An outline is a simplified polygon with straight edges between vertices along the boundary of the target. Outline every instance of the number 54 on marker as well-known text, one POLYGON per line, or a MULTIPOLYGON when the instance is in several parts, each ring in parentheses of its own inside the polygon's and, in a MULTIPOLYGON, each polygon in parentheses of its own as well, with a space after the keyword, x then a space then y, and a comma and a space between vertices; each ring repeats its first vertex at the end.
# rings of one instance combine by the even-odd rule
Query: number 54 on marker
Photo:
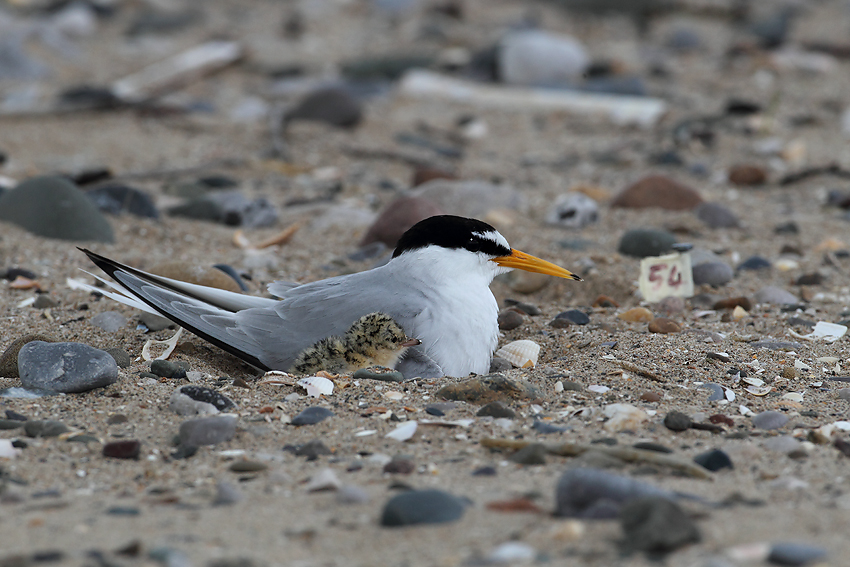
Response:
POLYGON ((641 292, 645 300, 651 302, 657 302, 668 296, 691 297, 694 293, 694 288, 690 254, 686 252, 676 253, 641 259, 639 286, 641 292))

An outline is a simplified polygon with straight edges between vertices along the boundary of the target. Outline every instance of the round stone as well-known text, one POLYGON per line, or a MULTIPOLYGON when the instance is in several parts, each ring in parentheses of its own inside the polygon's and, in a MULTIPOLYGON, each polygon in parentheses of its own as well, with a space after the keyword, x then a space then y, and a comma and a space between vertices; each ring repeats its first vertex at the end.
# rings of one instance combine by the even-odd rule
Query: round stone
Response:
POLYGON ((723 286, 734 278, 734 272, 730 266, 724 262, 720 261, 713 261, 699 264, 692 267, 692 276, 695 285, 701 285, 706 284, 715 287, 723 286))
POLYGON ((664 425, 669 429, 677 432, 686 430, 691 428, 693 422, 689 416, 679 411, 671 411, 664 417, 664 425))
POLYGON ((784 414, 778 411, 768 410, 753 416, 752 421, 753 425, 758 428, 768 430, 777 429, 783 427, 790 419, 784 414))
POLYGON ((452 522, 461 518, 465 511, 466 503, 461 499, 441 490, 433 489, 425 490, 411 490, 395 496, 388 501, 384 507, 381 518, 381 525, 387 527, 397 527, 421 524, 432 524, 452 522))
POLYGON ((334 413, 327 408, 319 407, 309 407, 304 410, 291 419, 291 424, 294 425, 299 426, 316 424, 334 415, 334 413))
POLYGON ((677 333, 681 331, 681 326, 676 322, 670 319, 662 317, 659 317, 652 320, 648 325, 648 330, 653 333, 666 334, 677 333))
POLYGON ((733 464, 728 454, 721 450, 717 449, 714 449, 700 454, 694 457, 694 462, 713 472, 715 472, 724 468, 734 468, 733 464))
POLYGON ((662 255, 669 252, 676 241, 675 237, 672 233, 663 230, 643 229, 634 229, 628 231, 622 236, 617 250, 622 254, 640 258, 656 256, 662 255))
POLYGON ((688 186, 663 175, 654 174, 643 178, 623 190, 611 203, 611 207, 638 208, 656 207, 670 210, 692 210, 704 201, 697 191, 688 186))
POLYGON ((504 331, 516 329, 523 324, 524 320, 522 315, 512 308, 508 308, 501 311, 498 316, 498 321, 499 329, 504 331))
POLYGON ((81 343, 51 343, 40 341, 27 342, 20 350, 18 357, 18 366, 22 387, 29 389, 44 389, 67 393, 78 393, 110 385, 118 380, 118 367, 114 358, 106 352, 81 343))

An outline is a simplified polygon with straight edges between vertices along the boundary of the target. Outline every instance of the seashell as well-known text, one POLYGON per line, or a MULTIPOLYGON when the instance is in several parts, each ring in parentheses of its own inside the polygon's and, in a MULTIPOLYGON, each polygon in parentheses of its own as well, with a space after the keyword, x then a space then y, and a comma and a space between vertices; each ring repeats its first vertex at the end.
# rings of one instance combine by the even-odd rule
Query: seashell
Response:
POLYGON ((606 406, 603 410, 603 415, 609 418, 602 427, 609 432, 614 432, 626 430, 637 430, 642 423, 648 419, 648 415, 642 410, 630 404, 622 403, 617 403, 606 406))
POLYGON ((384 437, 387 438, 399 441, 406 441, 412 438, 418 427, 418 423, 414 420, 410 420, 400 425, 384 437))
POLYGON ((404 393, 397 391, 388 391, 383 393, 383 397, 392 400, 398 401, 404 399, 404 393))
POLYGON ((316 376, 312 376, 301 379, 296 384, 306 389, 308 397, 319 397, 323 395, 328 395, 332 394, 334 387, 334 383, 327 378, 316 376))
POLYGON ((764 396, 768 394, 773 388, 769 386, 758 387, 760 386, 749 386, 744 390, 752 395, 759 396, 764 396))
POLYGON ((782 398, 788 400, 803 403, 803 394, 796 392, 791 392, 783 395, 782 398))
POLYGON ((743 377, 741 380, 752 386, 754 386, 759 387, 764 385, 764 381, 758 378, 747 376, 749 377, 743 377))
POLYGON ((494 354, 508 361, 514 366, 520 368, 532 368, 537 365, 538 357, 540 350, 540 346, 536 343, 530 340, 519 340, 506 344, 494 354))
POLYGON ((179 327, 173 336, 169 339, 162 341, 150 339, 143 345, 142 352, 142 357, 144 361, 159 360, 166 360, 176 348, 178 340, 181 336, 183 332, 183 327, 179 327), (151 351, 151 347, 155 345, 161 345, 166 347, 164 351, 158 356, 154 357, 151 351))
POLYGON ((609 387, 601 385, 591 385, 587 387, 587 391, 588 390, 593 392, 602 394, 607 392, 611 389, 609 387))

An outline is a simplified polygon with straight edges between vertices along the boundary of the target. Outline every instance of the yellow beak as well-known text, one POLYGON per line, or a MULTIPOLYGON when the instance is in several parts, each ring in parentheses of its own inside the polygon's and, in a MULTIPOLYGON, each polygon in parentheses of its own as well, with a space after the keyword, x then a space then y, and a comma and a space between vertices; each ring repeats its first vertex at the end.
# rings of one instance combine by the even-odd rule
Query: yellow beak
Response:
POLYGON ((497 257, 490 260, 504 267, 514 268, 530 272, 545 274, 578 281, 582 281, 582 278, 563 268, 545 260, 536 257, 512 248, 512 255, 497 257))

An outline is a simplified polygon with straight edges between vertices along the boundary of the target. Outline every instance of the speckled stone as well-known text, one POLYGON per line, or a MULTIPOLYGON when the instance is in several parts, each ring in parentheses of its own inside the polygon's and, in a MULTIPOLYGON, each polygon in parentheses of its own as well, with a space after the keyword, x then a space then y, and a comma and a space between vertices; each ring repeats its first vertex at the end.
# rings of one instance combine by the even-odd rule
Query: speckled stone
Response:
POLYGON ((83 392, 110 385, 118 380, 118 367, 113 357, 105 352, 82 343, 51 343, 40 341, 32 341, 21 348, 18 357, 19 372, 22 386, 29 389, 36 388, 53 390, 58 392, 71 393, 83 392))

